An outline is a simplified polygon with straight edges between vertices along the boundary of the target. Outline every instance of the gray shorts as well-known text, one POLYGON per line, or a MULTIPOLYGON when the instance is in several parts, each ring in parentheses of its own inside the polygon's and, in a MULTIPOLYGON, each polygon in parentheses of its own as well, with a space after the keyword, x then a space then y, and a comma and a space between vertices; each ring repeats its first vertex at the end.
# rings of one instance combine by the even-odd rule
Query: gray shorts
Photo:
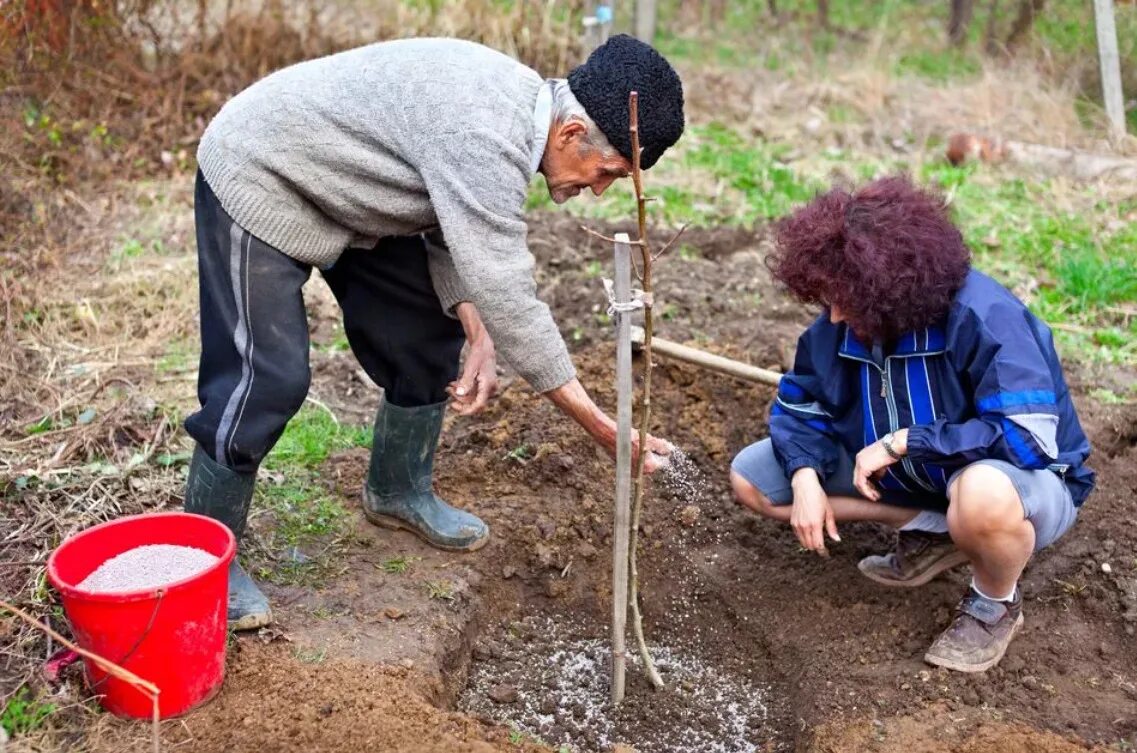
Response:
MULTIPOLYGON (((976 463, 994 467, 1008 476, 1017 491, 1024 510, 1025 519, 1034 527, 1036 537, 1035 552, 1050 545, 1064 534, 1075 522, 1077 511, 1068 488, 1060 476, 1050 470, 1024 470, 1002 460, 988 459, 976 463)), ((791 486, 774 454, 771 441, 767 438, 744 448, 733 460, 731 469, 753 486, 775 505, 787 505, 793 503, 791 486)), ((823 485, 827 494, 834 496, 863 497, 852 485, 854 460, 842 447, 837 470, 823 485)), ((927 509, 946 509, 946 500, 889 492, 884 499, 884 503, 927 509)), ((965 468, 961 468, 949 478, 949 488, 955 479, 965 468)))

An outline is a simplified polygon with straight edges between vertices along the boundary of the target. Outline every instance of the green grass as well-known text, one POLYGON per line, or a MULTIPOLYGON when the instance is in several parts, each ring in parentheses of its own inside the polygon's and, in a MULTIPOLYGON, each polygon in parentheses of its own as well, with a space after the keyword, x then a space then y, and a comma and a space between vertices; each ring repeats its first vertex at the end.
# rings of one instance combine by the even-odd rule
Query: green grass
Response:
POLYGON ((342 533, 346 522, 347 514, 342 505, 317 484, 306 478, 286 481, 279 485, 262 485, 261 501, 272 513, 276 521, 275 535, 289 546, 297 546, 318 537, 342 533))
POLYGON ((412 564, 422 558, 418 557, 401 555, 400 556, 392 557, 385 560, 376 567, 389 574, 404 574, 409 570, 412 564))
POLYGON ((351 530, 351 517, 340 498, 330 490, 321 476, 319 468, 331 453, 353 447, 369 447, 371 440, 370 427, 336 423, 328 412, 314 406, 306 406, 289 423, 284 433, 263 465, 275 483, 258 483, 256 504, 271 520, 268 533, 263 536, 263 556, 258 556, 253 565, 258 575, 278 583, 311 585, 321 583, 334 569, 336 550, 351 530))
POLYGON ((283 435, 265 461, 265 466, 271 470, 285 470, 297 466, 308 469, 315 469, 324 462, 331 453, 353 447, 370 447, 372 438, 371 427, 337 423, 327 411, 312 405, 305 405, 289 423, 283 435))
POLYGON ((435 581, 428 581, 425 585, 429 599, 449 601, 454 600, 453 584, 446 580, 439 580, 435 581))
POLYGON ((197 344, 181 340, 175 340, 166 346, 165 352, 155 361, 155 368, 159 374, 182 373, 192 370, 196 367, 200 351, 197 344))
POLYGON ((10 737, 14 737, 28 733, 42 726, 46 721, 57 709, 56 705, 42 700, 36 696, 25 686, 15 693, 0 713, 0 724, 10 737))

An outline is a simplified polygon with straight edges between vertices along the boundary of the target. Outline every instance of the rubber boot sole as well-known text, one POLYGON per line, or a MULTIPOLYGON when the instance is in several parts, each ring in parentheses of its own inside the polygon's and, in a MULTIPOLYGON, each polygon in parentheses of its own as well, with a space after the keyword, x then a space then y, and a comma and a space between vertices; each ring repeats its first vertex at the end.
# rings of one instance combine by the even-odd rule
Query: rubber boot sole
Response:
POLYGON ((957 550, 939 560, 918 576, 905 580, 897 580, 882 577, 862 567, 859 561, 858 570, 867 578, 879 584, 890 587, 908 588, 921 586, 925 585, 942 573, 969 562, 967 555, 957 550))
POLYGON ((230 631, 239 632, 254 630, 264 627, 272 623, 273 619, 271 610, 267 611, 268 612, 245 615, 235 620, 227 620, 227 626, 230 631))
POLYGON ((930 664, 965 673, 976 673, 983 672, 997 665, 1001 660, 1010 644, 1024 623, 1024 617, 1021 613, 1012 627, 1010 635, 997 655, 991 659, 980 664, 965 664, 946 658, 933 656, 930 652, 925 654, 924 661, 930 664))
POLYGON ((486 535, 469 545, 463 546, 456 546, 444 545, 430 539, 420 530, 400 519, 373 512, 364 505, 363 510, 366 519, 373 524, 389 530, 400 530, 410 532, 429 545, 440 550, 455 552, 473 552, 478 550, 486 544, 490 537, 488 529, 486 535))

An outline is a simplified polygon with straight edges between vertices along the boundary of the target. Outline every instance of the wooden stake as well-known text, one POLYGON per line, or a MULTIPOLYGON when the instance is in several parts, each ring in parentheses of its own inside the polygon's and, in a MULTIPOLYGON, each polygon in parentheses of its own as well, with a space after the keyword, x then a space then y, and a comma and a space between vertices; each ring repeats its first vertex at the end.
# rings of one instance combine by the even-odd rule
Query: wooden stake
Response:
POLYGON ((630 129, 632 152, 632 176, 637 202, 638 227, 642 264, 641 269, 643 289, 644 327, 644 370, 637 466, 633 495, 629 560, 630 578, 630 599, 633 616, 633 628, 645 672, 654 687, 662 688, 664 684, 652 660, 643 635, 642 618, 639 606, 637 556, 639 523, 644 491, 644 473, 651 416, 652 350, 653 319, 652 314, 652 266, 653 258, 646 230, 646 200, 643 192, 638 122, 638 92, 632 91, 629 95, 630 129))
MULTIPOLYGON (((613 591, 611 632, 612 654, 611 700, 615 706, 622 701, 625 693, 626 641, 626 626, 628 595, 630 511, 632 402, 633 393, 632 374, 631 313, 616 311, 617 337, 616 370, 617 410, 616 481, 613 542, 613 591)), ((616 236, 614 294, 616 303, 629 303, 631 299, 631 252, 627 233, 621 233, 616 236)))
POLYGON ((1125 111, 1121 81, 1117 34, 1115 24, 1113 0, 1094 0, 1094 10, 1103 94, 1106 113, 1111 125, 1111 133, 1114 138, 1121 138, 1126 134, 1125 111))

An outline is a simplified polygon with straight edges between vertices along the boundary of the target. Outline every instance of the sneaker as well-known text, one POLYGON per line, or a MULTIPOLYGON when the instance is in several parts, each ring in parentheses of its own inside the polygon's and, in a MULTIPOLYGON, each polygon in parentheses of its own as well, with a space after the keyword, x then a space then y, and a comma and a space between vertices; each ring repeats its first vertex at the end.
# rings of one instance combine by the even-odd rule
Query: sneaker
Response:
POLYGON ((988 599, 969 587, 968 593, 957 607, 958 613, 951 626, 940 635, 926 653, 924 659, 930 664, 962 672, 982 672, 994 666, 1002 659, 1010 642, 1023 624, 1021 593, 1016 591, 1014 602, 1005 602, 988 599))
POLYGON ((866 557, 858 563, 858 569, 868 578, 883 585, 895 587, 911 587, 922 586, 944 572, 967 562, 967 556, 955 546, 948 534, 932 533, 921 531, 899 531, 895 550, 887 554, 866 557))

